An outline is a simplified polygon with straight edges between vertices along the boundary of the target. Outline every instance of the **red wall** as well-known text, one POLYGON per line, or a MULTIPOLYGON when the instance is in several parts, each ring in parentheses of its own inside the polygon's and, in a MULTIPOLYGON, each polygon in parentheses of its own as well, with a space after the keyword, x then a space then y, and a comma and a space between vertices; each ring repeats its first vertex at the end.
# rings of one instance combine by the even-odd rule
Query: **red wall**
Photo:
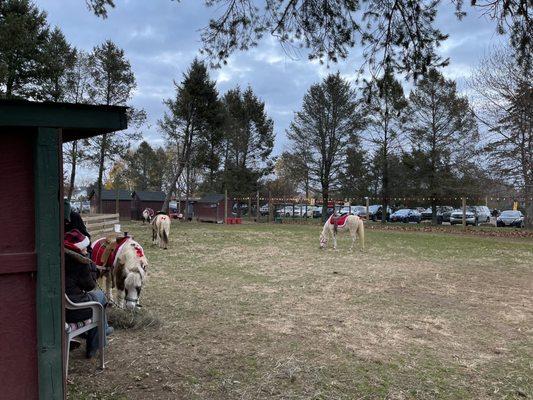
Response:
POLYGON ((11 135, 0 127, 2 139, 0 147, 0 209, 0 256, 0 396, 3 400, 20 399, 38 399, 36 315, 36 307, 35 302, 36 288, 35 271, 36 273, 34 205, 33 153, 32 132, 18 133, 11 135))

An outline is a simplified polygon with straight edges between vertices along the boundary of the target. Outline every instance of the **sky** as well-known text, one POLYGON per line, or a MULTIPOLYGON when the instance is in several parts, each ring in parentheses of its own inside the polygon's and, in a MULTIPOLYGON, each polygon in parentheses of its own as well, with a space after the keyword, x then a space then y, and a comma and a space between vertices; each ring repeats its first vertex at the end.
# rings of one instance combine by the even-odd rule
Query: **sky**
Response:
MULTIPOLYGON (((174 81, 179 82, 187 68, 195 57, 203 58, 199 53, 201 29, 206 26, 210 18, 217 15, 217 9, 204 7, 204 0, 116 0, 116 9, 110 9, 108 19, 97 18, 87 8, 84 0, 36 0, 36 5, 47 13, 50 26, 59 26, 69 42, 77 48, 89 51, 109 38, 125 51, 137 79, 137 87, 131 102, 132 106, 144 109, 148 115, 148 125, 143 129, 145 139, 152 145, 164 145, 164 139, 157 127, 157 122, 166 110, 161 100, 174 96, 174 81)), ((218 91, 222 93, 238 85, 242 87, 251 86, 256 94, 265 102, 268 115, 273 119, 276 138, 273 154, 279 154, 288 147, 285 133, 295 112, 300 108, 303 97, 310 85, 318 82, 329 73, 339 72, 347 79, 354 80, 358 69, 363 61, 358 50, 354 48, 347 59, 328 67, 308 60, 305 54, 288 56, 274 39, 267 37, 254 49, 232 55, 227 65, 210 71, 211 77, 217 81, 218 91)), ((437 23, 442 32, 449 34, 449 38, 442 45, 439 51, 442 56, 450 58, 450 65, 442 70, 446 77, 456 79, 460 90, 466 90, 465 83, 472 69, 493 44, 502 40, 495 32, 495 24, 464 2, 468 14, 461 22, 454 16, 452 1, 443 1, 437 23)), ((411 87, 410 82, 404 82, 406 89, 411 87)))

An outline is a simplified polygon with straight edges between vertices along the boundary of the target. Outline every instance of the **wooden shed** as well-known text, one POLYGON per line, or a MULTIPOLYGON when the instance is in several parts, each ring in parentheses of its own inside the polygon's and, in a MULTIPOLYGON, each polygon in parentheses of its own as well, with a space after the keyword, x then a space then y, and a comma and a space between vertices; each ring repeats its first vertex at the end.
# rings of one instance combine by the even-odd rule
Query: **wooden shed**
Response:
MULTIPOLYGON (((193 206, 194 210, 194 214, 198 221, 222 223, 224 222, 225 212, 224 213, 225 197, 223 194, 208 194, 197 201, 193 206)), ((232 216, 233 201, 228 198, 227 211, 228 218, 232 216)))
POLYGON ((64 339, 63 230, 62 143, 127 128, 126 107, 80 105, 57 103, 38 103, 26 101, 0 99, 0 132, 2 139, 0 146, 0 187, 0 208, 11 211, 0 215, 0 363, 0 383, 2 400, 36 399, 51 400, 64 399, 65 393, 64 369, 62 356, 64 339))
POLYGON ((134 191, 131 196, 132 197, 131 206, 131 218, 135 220, 142 220, 142 213, 146 208, 150 208, 156 212, 161 210, 166 196, 164 192, 160 191, 134 191))
POLYGON ((89 196, 91 207, 91 212, 98 212, 104 214, 113 214, 117 212, 117 200, 118 202, 118 211, 120 219, 131 219, 132 195, 130 191, 121 189, 117 190, 110 190, 102 189, 101 211, 97 211, 99 210, 100 201, 95 190, 92 190, 89 196))

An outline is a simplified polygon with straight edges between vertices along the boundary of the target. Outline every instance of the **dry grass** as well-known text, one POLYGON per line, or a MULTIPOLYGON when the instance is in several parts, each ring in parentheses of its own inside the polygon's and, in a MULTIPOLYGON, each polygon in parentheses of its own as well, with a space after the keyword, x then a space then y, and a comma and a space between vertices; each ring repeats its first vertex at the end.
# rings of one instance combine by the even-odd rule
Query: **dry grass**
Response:
POLYGON ((143 292, 143 312, 159 324, 142 323, 137 329, 117 329, 107 353, 107 369, 101 373, 74 351, 72 355, 69 390, 71 399, 410 399, 520 399, 533 396, 533 313, 533 240, 469 237, 428 233, 367 231, 367 253, 348 252, 349 240, 340 238, 338 251, 319 251, 317 226, 246 225, 234 226, 176 223, 172 226, 170 248, 166 251, 150 245, 148 228, 136 223, 127 227, 144 246, 150 262, 150 278, 143 292))

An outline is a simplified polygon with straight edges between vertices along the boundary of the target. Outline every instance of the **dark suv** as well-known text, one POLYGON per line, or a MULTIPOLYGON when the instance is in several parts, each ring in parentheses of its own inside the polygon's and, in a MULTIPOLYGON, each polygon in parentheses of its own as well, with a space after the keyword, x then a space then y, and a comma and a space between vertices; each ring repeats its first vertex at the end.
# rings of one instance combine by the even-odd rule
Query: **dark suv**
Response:
MULTIPOLYGON (((373 205, 369 206, 369 218, 374 221, 381 221, 382 217, 383 208, 382 205, 373 205)), ((390 222, 391 209, 390 207, 387 207, 386 220, 390 222)))

